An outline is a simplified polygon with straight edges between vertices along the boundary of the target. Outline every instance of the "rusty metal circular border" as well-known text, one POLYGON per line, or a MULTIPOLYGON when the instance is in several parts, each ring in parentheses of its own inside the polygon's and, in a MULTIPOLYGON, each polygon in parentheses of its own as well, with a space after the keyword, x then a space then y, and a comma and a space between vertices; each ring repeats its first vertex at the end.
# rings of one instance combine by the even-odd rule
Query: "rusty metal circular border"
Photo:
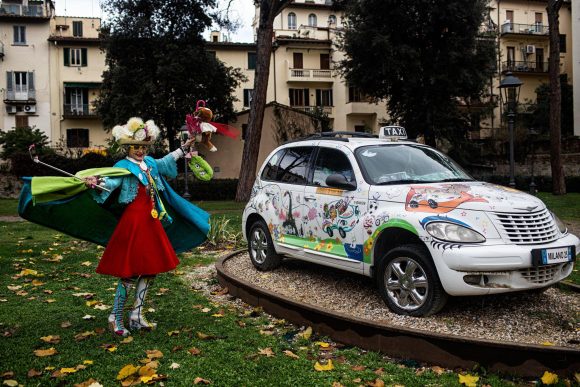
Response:
POLYGON ((527 345, 421 331, 417 331, 399 326, 380 324, 285 298, 278 294, 255 286, 245 281, 230 275, 224 269, 223 262, 247 250, 236 250, 215 263, 219 283, 228 289, 230 294, 251 305, 262 307, 267 313, 299 325, 311 326, 318 334, 329 336, 335 341, 369 350, 378 351, 399 359, 411 359, 450 368, 472 369, 478 365, 497 373, 527 377, 538 377, 546 371, 554 372, 562 376, 571 376, 580 369, 580 350, 556 346, 527 345))

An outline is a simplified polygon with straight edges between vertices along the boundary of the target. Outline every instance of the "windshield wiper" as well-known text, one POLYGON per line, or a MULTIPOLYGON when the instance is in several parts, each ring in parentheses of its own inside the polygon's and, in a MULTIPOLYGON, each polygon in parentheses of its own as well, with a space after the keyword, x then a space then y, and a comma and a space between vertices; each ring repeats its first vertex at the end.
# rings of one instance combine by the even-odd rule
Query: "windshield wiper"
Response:
POLYGON ((421 183, 425 183, 425 181, 424 180, 410 179, 404 179, 400 180, 396 180, 385 182, 377 183, 374 185, 389 185, 404 184, 421 183))
POLYGON ((474 179, 462 178, 447 178, 449 179, 445 179, 438 181, 441 182, 458 182, 471 181, 475 181, 474 179))

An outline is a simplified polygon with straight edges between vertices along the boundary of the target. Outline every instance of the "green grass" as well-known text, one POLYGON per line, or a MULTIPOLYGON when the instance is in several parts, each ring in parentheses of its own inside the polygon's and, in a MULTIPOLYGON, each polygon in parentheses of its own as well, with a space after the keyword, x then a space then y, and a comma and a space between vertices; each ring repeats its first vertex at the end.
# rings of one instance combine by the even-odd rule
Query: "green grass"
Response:
MULTIPOLYGON (((150 333, 134 334, 132 343, 122 344, 120 339, 104 331, 109 310, 98 310, 86 303, 93 300, 111 306, 116 278, 96 274, 94 270, 103 251, 92 244, 79 241, 27 222, 17 223, 0 223, 0 372, 14 372, 10 378, 27 385, 72 385, 92 378, 106 386, 119 385, 116 376, 127 363, 138 366, 148 350, 158 350, 163 353, 157 373, 167 375, 166 386, 192 385, 196 376, 209 380, 216 386, 330 386, 335 381, 347 386, 365 384, 379 378, 389 385, 421 386, 432 385, 458 386, 458 375, 451 370, 439 375, 429 369, 422 371, 416 362, 392 362, 377 353, 354 348, 332 346, 330 351, 321 351, 316 341, 329 341, 323 337, 312 337, 308 340, 295 338, 299 327, 270 319, 260 311, 251 313, 252 309, 211 303, 185 280, 185 273, 193 267, 210 263, 216 258, 197 251, 179 256, 182 262, 178 271, 158 276, 150 295, 150 306, 156 310, 148 316, 159 323, 158 329, 150 333), (317 372, 313 365, 324 357, 333 358, 334 370, 317 372), (52 377, 52 373, 63 368, 75 368, 87 360, 93 361, 84 368, 61 377, 52 377), (33 350, 56 348, 57 354, 46 357, 36 357, 33 350), (54 344, 44 343, 40 337, 60 336, 60 342, 54 344), (260 349, 271 348, 275 356, 267 357, 259 354, 260 349), (74 337, 84 332, 92 332, 86 340, 79 341, 74 337), (79 293, 93 293, 90 301, 74 295, 79 293), (193 356, 187 351, 194 347, 202 351, 199 356, 193 356), (26 376, 31 368, 42 374, 33 378, 26 376), (283 354, 286 349, 300 357, 295 360, 283 354), (200 339, 198 332, 211 335, 211 339, 200 339), (67 328, 60 327, 66 320, 72 325, 67 328), (271 335, 260 334, 263 330, 275 332, 271 335), (89 321, 82 318, 86 315, 96 316, 89 321), (115 345, 114 353, 105 349, 115 345), (179 368, 170 368, 173 363, 179 364, 179 368), (209 308, 210 312, 203 312, 201 308, 209 308), (380 376, 373 371, 383 370, 380 376), (224 317, 211 316, 218 313, 224 317)), ((511 383, 480 369, 480 385, 507 386, 511 383)))
POLYGON ((580 221, 580 193, 569 193, 565 195, 553 195, 550 193, 540 192, 537 196, 546 204, 548 208, 554 212, 558 217, 564 220, 580 221))
POLYGON ((15 199, 0 199, 0 216, 16 216, 18 215, 17 211, 18 201, 15 199))

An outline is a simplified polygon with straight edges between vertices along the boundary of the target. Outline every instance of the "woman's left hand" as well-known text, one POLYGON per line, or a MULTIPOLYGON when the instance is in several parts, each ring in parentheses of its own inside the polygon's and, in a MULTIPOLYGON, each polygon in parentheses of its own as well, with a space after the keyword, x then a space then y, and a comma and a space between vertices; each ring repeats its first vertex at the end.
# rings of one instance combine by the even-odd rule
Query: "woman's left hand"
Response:
POLYGON ((185 149, 186 149, 190 148, 195 141, 195 139, 193 138, 188 138, 182 145, 181 147, 185 149))

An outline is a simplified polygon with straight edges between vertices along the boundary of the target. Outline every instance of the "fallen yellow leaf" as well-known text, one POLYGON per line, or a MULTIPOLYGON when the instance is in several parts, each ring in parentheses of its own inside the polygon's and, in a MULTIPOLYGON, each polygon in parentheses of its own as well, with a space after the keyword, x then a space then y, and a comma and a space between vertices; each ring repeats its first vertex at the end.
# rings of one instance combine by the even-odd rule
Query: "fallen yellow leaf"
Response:
POLYGON ((85 261, 81 263, 81 265, 86 266, 91 266, 92 264, 93 263, 89 261, 85 261))
POLYGON ((543 344, 541 345, 546 346, 554 346, 555 344, 551 342, 547 341, 541 343, 543 344))
POLYGON ((122 344, 126 344, 130 343, 134 340, 132 336, 129 336, 127 337, 121 341, 122 344))
POLYGON ((317 361, 314 366, 314 369, 317 371, 327 371, 332 370, 334 369, 331 358, 329 359, 326 364, 323 365, 321 364, 317 361))
POLYGON ((140 378, 141 382, 142 382, 146 384, 155 378, 152 376, 143 376, 140 378))
POLYGON ((60 336, 56 335, 56 336, 49 335, 49 336, 40 337, 41 340, 47 343, 58 344, 60 341, 60 336))
POLYGON ((139 376, 153 376, 156 372, 154 368, 146 364, 146 365, 143 366, 139 368, 139 373, 138 371, 139 376))
POLYGON ((289 350, 284 350, 283 353, 287 356, 295 359, 299 359, 300 357, 291 351, 289 350))
POLYGON ((430 368, 434 373, 438 375, 442 375, 445 371, 445 369, 438 366, 434 366, 430 368))
POLYGON ((117 347, 116 346, 112 346, 105 349, 110 352, 111 352, 111 353, 116 351, 117 349, 117 347))
POLYGON ((267 357, 274 357, 275 355, 271 348, 269 347, 268 347, 264 349, 257 348, 259 349, 259 351, 258 353, 267 357))
POLYGON ((38 272, 35 270, 29 269, 25 269, 20 272, 20 276, 38 276, 38 272))
POLYGON ((167 333, 169 337, 170 336, 175 336, 179 335, 180 331, 179 333, 179 330, 173 330, 175 331, 170 331, 167 333))
POLYGON ((200 377, 196 377, 194 380, 194 384, 210 384, 212 383, 208 380, 204 379, 200 377))
POLYGON ((37 357, 42 357, 51 356, 57 353, 57 351, 55 348, 51 347, 51 348, 44 350, 35 350, 34 353, 37 357))
POLYGON ((77 372, 77 369, 75 368, 61 368, 60 371, 61 373, 66 374, 73 373, 77 372))
POLYGON ((312 328, 309 326, 302 332, 297 335, 298 336, 307 340, 310 339, 310 338, 312 334, 312 328))
POLYGON ((138 372, 139 368, 131 364, 128 364, 123 367, 119 372, 116 379, 119 380, 123 380, 132 375, 133 375, 138 372))
POLYGON ((157 350, 146 350, 147 357, 150 359, 156 359, 161 358, 163 357, 163 353, 161 351, 157 350))
POLYGON ((3 381, 3 385, 5 385, 11 387, 15 387, 19 385, 19 384, 16 380, 8 379, 3 381))
POLYGON ((545 371, 542 377, 541 378, 542 383, 546 385, 556 384, 558 381, 558 376, 555 374, 545 371))
POLYGON ((321 348, 327 348, 331 345, 329 343, 323 342, 317 342, 315 344, 317 345, 321 348))
POLYGON ((461 384, 463 384, 468 387, 476 387, 477 385, 477 381, 479 380, 479 376, 475 376, 468 374, 464 375, 460 374, 458 374, 459 382, 461 384))
POLYGON ((92 365, 94 362, 91 360, 85 360, 84 359, 83 364, 88 365, 92 365))

